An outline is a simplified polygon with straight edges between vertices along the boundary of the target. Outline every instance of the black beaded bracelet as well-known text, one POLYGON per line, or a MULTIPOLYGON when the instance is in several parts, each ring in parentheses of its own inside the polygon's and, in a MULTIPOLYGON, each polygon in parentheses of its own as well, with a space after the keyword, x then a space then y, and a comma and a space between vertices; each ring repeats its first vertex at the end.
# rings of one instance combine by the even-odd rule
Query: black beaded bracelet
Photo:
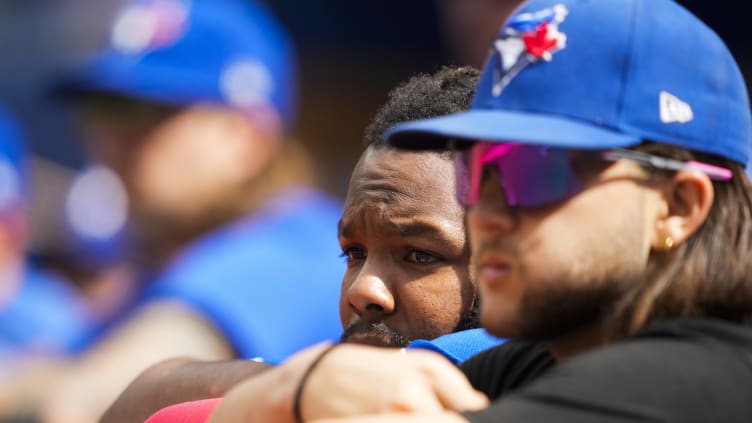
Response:
POLYGON ((298 384, 294 394, 292 407, 293 409, 293 415, 296 423, 303 423, 301 408, 301 402, 304 386, 312 372, 315 368, 322 360, 326 356, 339 344, 333 344, 320 353, 318 357, 313 361, 302 376, 298 384))

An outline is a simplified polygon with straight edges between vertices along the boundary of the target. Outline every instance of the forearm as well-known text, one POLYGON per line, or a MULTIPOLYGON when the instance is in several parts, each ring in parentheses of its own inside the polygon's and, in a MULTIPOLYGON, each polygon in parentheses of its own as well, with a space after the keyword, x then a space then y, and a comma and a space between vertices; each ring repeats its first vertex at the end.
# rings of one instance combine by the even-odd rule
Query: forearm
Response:
POLYGON ((48 397, 56 385, 63 377, 70 363, 59 358, 55 359, 32 358, 25 360, 14 360, 0 362, 0 422, 19 416, 36 414, 44 399, 48 397))
POLYGON ((320 344, 297 353, 281 365, 243 382, 230 391, 211 416, 208 423, 296 423, 293 408, 295 394, 303 376, 314 360, 330 347, 326 344, 320 344))
POLYGON ((216 362, 199 361, 186 358, 178 358, 165 361, 149 368, 131 383, 128 387, 110 407, 102 418, 101 423, 121 423, 143 421, 158 410, 177 403, 224 396, 226 392, 239 383, 258 374, 272 366, 267 364, 246 360, 220 361, 216 362))
POLYGON ((196 312, 180 304, 163 302, 150 304, 135 312, 134 316, 121 325, 111 334, 87 350, 45 403, 40 413, 47 423, 92 423, 100 421, 106 410, 130 384, 136 378, 148 368, 171 357, 186 355, 206 360, 225 360, 233 357, 233 351, 220 332, 196 312))
POLYGON ((293 415, 292 406, 294 391, 303 369, 298 366, 283 365, 271 369, 254 377, 247 379, 229 392, 211 416, 208 423, 223 422, 243 423, 247 422, 260 423, 295 423, 293 415))

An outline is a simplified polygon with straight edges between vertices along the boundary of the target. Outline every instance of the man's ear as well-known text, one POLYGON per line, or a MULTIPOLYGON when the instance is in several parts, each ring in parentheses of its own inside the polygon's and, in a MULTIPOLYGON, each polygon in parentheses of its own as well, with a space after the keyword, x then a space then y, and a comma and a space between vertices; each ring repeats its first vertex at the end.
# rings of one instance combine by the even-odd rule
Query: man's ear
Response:
POLYGON ((708 215, 714 200, 714 189, 711 181, 707 175, 695 170, 683 170, 678 172, 665 182, 662 196, 668 212, 658 219, 653 245, 653 249, 666 251, 681 244, 691 237, 703 223, 708 215))

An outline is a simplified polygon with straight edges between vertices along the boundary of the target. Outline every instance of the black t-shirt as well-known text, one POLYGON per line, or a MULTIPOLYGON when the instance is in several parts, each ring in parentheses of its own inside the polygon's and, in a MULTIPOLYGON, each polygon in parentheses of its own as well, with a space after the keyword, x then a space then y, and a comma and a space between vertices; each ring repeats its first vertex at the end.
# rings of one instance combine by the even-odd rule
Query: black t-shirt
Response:
POLYGON ((504 394, 522 387, 527 383, 534 380, 555 364, 554 358, 544 344, 521 340, 509 340, 503 344, 473 356, 459 365, 475 388, 483 392, 492 400, 497 398, 504 394))
POLYGON ((705 422, 752 423, 752 328, 712 319, 681 319, 656 324, 629 338, 577 356, 557 366, 543 346, 519 341, 483 352, 464 363, 462 368, 474 386, 494 400, 488 408, 479 412, 468 412, 463 415, 472 422, 525 423, 584 423, 667 422, 696 423, 705 422))

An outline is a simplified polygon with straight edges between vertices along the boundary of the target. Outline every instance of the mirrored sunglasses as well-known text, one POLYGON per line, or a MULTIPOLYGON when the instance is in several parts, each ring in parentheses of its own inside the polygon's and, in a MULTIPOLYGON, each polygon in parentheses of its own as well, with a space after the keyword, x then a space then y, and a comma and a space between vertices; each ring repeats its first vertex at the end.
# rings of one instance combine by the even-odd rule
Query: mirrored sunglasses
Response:
POLYGON ((485 169, 489 166, 495 170, 505 194, 507 202, 511 207, 537 207, 564 200, 580 192, 583 188, 583 183, 576 170, 575 161, 590 160, 605 162, 613 162, 624 159, 630 160, 644 166, 674 171, 692 169, 704 172, 713 180, 731 180, 732 172, 728 169, 695 161, 682 161, 665 158, 642 152, 622 149, 600 150, 575 150, 563 148, 507 143, 478 142, 468 149, 456 152, 455 163, 457 174, 457 196, 460 203, 466 207, 474 205, 477 201, 485 169))

